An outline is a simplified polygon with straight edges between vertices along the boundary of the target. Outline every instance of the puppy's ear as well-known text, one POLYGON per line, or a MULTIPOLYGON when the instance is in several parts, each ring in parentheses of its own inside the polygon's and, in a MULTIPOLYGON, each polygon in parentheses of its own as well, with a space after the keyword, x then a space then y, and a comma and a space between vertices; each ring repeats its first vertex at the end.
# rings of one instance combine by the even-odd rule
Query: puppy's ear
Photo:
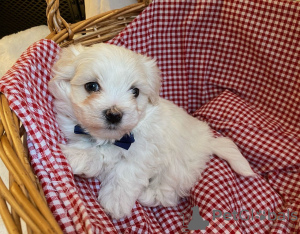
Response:
POLYGON ((52 69, 53 77, 50 81, 49 84, 49 90, 52 94, 54 97, 59 99, 61 95, 69 94, 70 92, 70 86, 69 82, 73 77, 74 76, 76 67, 75 68, 74 62, 76 58, 84 49, 85 48, 80 45, 73 46, 72 44, 71 46, 62 49, 59 55, 58 59, 55 63, 52 69))
POLYGON ((71 108, 70 101, 70 92, 71 90, 70 81, 75 74, 76 66, 73 64, 76 58, 84 49, 84 47, 80 45, 73 45, 66 48, 63 48, 60 53, 58 59, 52 68, 53 76, 48 85, 48 88, 51 94, 55 97, 56 101, 61 103, 61 107, 71 108))
POLYGON ((159 69, 155 60, 147 57, 143 56, 143 61, 147 78, 147 82, 150 89, 149 95, 149 99, 151 103, 155 105, 158 101, 159 99, 159 95, 161 79, 161 73, 159 69))

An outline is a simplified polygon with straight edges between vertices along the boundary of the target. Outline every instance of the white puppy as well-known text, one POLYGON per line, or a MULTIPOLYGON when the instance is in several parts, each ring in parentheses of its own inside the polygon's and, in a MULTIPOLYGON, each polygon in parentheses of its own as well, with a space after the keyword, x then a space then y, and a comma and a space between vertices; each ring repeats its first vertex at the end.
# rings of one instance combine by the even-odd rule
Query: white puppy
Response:
POLYGON ((101 190, 98 198, 100 203, 107 213, 118 219, 129 215, 137 199, 144 206, 175 206, 180 197, 188 196, 190 190, 200 177, 211 154, 216 154, 227 161, 236 172, 245 176, 255 175, 245 158, 241 154, 235 144, 228 138, 214 138, 208 125, 194 118, 171 102, 159 97, 160 81, 160 72, 153 60, 124 48, 106 44, 98 44, 91 47, 73 46, 63 49, 54 67, 54 77, 49 84, 49 89, 55 98, 54 104, 59 125, 68 140, 67 145, 61 145, 61 149, 68 160, 75 174, 87 177, 97 177, 101 182, 101 190), (117 146, 126 134, 130 135, 128 150, 117 146))

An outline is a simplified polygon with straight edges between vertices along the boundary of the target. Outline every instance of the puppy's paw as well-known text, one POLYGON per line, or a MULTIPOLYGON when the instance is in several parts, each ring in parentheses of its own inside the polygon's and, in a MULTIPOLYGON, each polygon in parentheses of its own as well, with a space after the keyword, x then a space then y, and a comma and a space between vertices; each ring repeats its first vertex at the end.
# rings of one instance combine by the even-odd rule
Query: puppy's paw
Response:
POLYGON ((156 198, 159 203, 165 207, 170 207, 178 205, 179 197, 174 189, 170 188, 165 189, 163 188, 158 190, 157 191, 157 198, 156 198))
POLYGON ((160 205, 160 202, 155 198, 157 197, 156 190, 152 188, 148 187, 141 193, 138 199, 138 200, 141 204, 141 205, 149 207, 154 207, 160 205))
POLYGON ((73 173, 73 174, 88 178, 98 176, 101 171, 102 166, 103 162, 103 158, 94 150, 90 149, 80 149, 66 145, 61 144, 60 147, 63 153, 67 159, 72 169, 73 173))
POLYGON ((128 193, 122 188, 119 186, 106 185, 100 189, 100 193, 99 194, 98 199, 105 212, 113 218, 115 219, 119 219, 127 217, 131 215, 131 211, 134 206, 136 198, 134 197, 130 197, 128 193))
POLYGON ((164 205, 162 206, 167 207, 176 206, 178 202, 179 198, 175 190, 170 187, 166 186, 160 186, 162 187, 158 187, 154 188, 148 187, 145 191, 141 193, 138 200, 142 205, 150 207, 154 207, 160 205, 164 205))

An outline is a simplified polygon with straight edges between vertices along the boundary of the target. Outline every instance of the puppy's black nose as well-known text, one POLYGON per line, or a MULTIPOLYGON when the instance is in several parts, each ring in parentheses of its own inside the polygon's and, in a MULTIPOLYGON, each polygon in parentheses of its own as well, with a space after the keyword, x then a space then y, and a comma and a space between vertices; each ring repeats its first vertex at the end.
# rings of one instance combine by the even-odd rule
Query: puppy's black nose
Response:
POLYGON ((108 122, 112 124, 116 124, 120 122, 122 118, 123 114, 120 110, 115 107, 113 107, 104 111, 104 115, 107 121, 108 122))

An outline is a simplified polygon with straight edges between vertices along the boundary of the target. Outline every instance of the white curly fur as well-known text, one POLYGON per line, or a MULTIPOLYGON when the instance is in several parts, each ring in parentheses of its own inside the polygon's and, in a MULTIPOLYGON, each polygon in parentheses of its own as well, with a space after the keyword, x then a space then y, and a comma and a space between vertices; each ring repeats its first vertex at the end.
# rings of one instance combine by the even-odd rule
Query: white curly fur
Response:
POLYGON ((54 104, 57 112, 57 120, 69 143, 60 147, 67 158, 75 174, 87 177, 97 177, 101 182, 101 188, 98 199, 104 210, 114 218, 118 219, 129 215, 137 199, 144 206, 176 206, 180 197, 188 196, 190 190, 200 177, 211 154, 215 154, 228 161, 232 168, 238 173, 245 176, 251 176, 255 175, 245 158, 241 154, 235 144, 228 138, 214 138, 208 125, 194 118, 171 102, 159 97, 160 81, 160 72, 153 60, 124 48, 106 44, 98 44, 91 47, 73 46, 63 49, 54 67, 54 77, 49 84, 49 89, 55 98, 54 104), (123 116, 119 124, 108 124, 102 112, 113 107, 123 112, 123 116), (119 139, 125 134, 131 132, 135 135, 135 140, 128 151, 111 144, 119 139), (94 92, 87 92, 84 85, 89 82, 98 82, 101 90, 94 92), (72 133, 76 124, 80 124, 90 135, 80 135, 72 133), (140 92, 138 98, 133 97, 132 87, 138 88, 140 92))

